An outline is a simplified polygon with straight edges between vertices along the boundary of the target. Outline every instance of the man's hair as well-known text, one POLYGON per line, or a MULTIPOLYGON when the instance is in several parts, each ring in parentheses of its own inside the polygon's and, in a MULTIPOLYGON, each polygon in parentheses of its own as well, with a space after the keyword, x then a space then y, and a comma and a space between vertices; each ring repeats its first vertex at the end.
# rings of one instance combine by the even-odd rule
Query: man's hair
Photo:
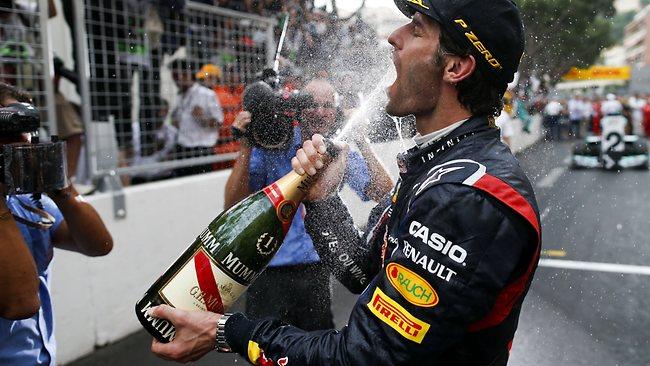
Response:
MULTIPOLYGON (((475 68, 474 72, 470 76, 456 84, 456 88, 458 92, 458 101, 474 115, 490 116, 495 117, 499 115, 503 107, 502 98, 503 94, 498 87, 490 83, 479 69, 475 68)), ((436 56, 436 63, 441 64, 445 54, 450 54, 463 57, 471 55, 471 49, 469 44, 459 45, 455 43, 444 29, 440 26, 440 38, 438 52, 436 56)))
POLYGON ((20 102, 27 103, 31 103, 32 99, 30 95, 26 91, 0 81, 0 102, 7 98, 11 98, 15 99, 20 102))

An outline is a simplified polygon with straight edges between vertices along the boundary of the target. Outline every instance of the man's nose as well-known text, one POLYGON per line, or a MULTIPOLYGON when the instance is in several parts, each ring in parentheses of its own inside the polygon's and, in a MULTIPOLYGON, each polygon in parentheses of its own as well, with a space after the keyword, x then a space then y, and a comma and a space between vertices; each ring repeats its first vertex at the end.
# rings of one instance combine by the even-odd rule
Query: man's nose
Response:
POLYGON ((406 26, 406 25, 403 26, 398 28, 393 31, 388 38, 388 40, 389 44, 393 46, 396 49, 401 49, 402 45, 402 40, 401 33, 406 26))

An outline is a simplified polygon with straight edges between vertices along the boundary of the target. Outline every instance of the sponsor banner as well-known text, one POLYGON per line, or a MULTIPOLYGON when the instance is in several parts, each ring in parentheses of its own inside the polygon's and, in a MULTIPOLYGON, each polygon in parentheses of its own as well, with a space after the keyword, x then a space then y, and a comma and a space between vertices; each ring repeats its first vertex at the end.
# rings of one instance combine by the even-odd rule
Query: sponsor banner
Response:
POLYGON ((384 293, 377 287, 372 296, 370 301, 367 305, 372 313, 383 322, 392 328, 405 338, 414 342, 420 344, 429 329, 430 325, 412 315, 400 305, 384 293))
POLYGON ((569 70, 561 79, 568 81, 591 80, 621 80, 625 81, 630 79, 631 75, 631 68, 628 66, 615 67, 609 66, 592 66, 587 69, 582 69, 574 67, 569 70))
POLYGON ((248 288, 238 283, 217 267, 214 260, 206 253, 205 249, 200 248, 171 278, 159 291, 159 295, 169 304, 174 307, 190 311, 209 311, 221 313, 232 305, 237 298, 248 288))
POLYGON ((390 263, 386 268, 386 273, 390 283, 405 299, 416 306, 425 307, 432 307, 438 304, 439 298, 434 288, 424 279, 414 272, 399 264, 395 263, 390 263))

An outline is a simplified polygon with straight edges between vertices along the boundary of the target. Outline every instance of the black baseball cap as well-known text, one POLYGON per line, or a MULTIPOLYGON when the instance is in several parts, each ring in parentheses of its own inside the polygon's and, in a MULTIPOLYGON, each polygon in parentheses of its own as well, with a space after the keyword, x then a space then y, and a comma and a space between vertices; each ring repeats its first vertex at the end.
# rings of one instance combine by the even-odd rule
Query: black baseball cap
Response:
POLYGON ((488 80, 505 92, 508 83, 512 81, 517 70, 524 51, 525 44, 523 26, 519 10, 515 3, 511 0, 394 0, 396 5, 402 13, 410 18, 416 11, 428 16, 438 23, 457 45, 469 44, 477 61, 477 67, 487 76, 488 80))

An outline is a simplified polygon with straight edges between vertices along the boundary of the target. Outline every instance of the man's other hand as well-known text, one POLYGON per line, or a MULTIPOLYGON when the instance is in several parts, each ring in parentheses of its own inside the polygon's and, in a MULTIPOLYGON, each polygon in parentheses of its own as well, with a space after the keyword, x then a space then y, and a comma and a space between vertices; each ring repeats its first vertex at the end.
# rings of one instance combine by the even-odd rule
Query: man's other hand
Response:
POLYGON ((324 137, 316 133, 311 139, 304 142, 302 148, 297 151, 296 156, 291 159, 292 167, 295 172, 301 175, 305 174, 312 175, 319 174, 318 178, 312 185, 305 199, 308 201, 316 201, 324 199, 336 192, 341 183, 345 171, 346 163, 349 147, 346 143, 340 142, 334 143, 334 149, 338 150, 335 157, 329 157, 324 137))
POLYGON ((172 342, 166 343, 162 343, 154 338, 151 347, 152 352, 163 359, 184 363, 194 361, 199 359, 215 348, 216 338, 217 322, 222 315, 210 312, 198 311, 186 311, 174 308, 167 305, 162 305, 150 309, 148 314, 153 317, 168 320, 175 326, 175 336, 172 342))
POLYGON ((251 113, 247 111, 242 111, 238 113, 233 122, 232 127, 239 129, 243 134, 246 130, 251 121, 251 117, 252 117, 251 113))

